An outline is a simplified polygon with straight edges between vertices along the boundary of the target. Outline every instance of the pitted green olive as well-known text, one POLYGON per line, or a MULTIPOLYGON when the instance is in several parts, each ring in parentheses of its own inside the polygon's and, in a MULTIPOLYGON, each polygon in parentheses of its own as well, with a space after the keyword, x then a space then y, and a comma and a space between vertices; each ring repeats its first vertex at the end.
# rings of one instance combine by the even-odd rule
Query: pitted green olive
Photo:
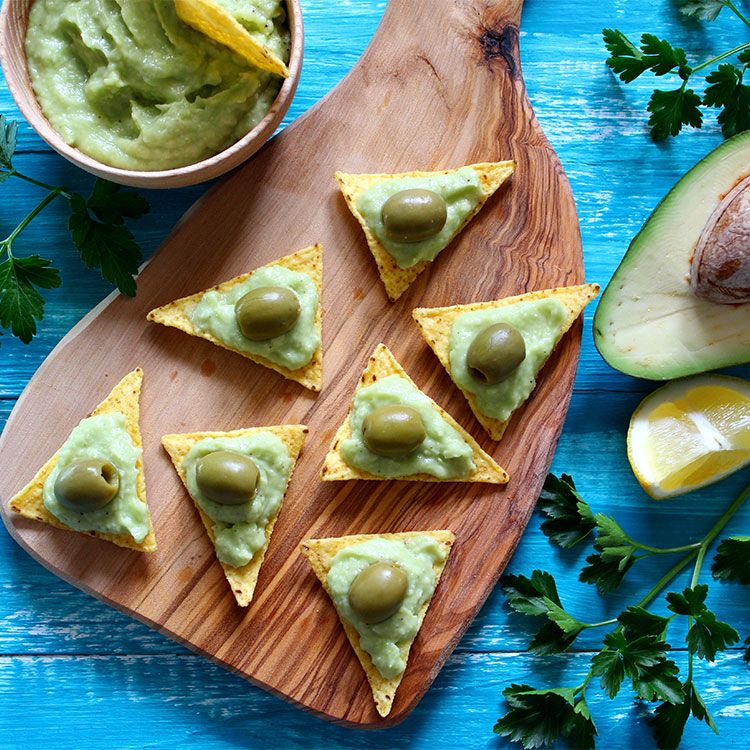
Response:
POLYGON ((407 455, 416 449, 425 439, 426 433, 423 421, 418 411, 411 407, 397 404, 377 408, 368 414, 363 421, 363 441, 372 452, 382 456, 394 457, 407 455))
POLYGON ((348 598, 349 604, 357 616, 367 624, 375 624, 386 620, 398 611, 402 604, 406 595, 408 587, 408 577, 406 572, 397 564, 390 562, 378 562, 367 567, 356 576, 349 589, 348 598))
POLYGON ((85 512, 103 508, 113 500, 119 490, 120 480, 118 470, 111 462, 97 458, 76 460, 61 470, 54 484, 54 494, 62 506, 74 511, 85 512))
POLYGON ((289 331, 296 323, 300 314, 300 305, 298 297, 292 290, 285 287, 267 286, 253 289, 238 300, 235 305, 235 316, 240 329, 244 337, 253 341, 265 341, 279 336, 289 331))
POLYGON ((447 208, 445 200, 436 192, 425 189, 407 189, 395 193, 386 200, 381 209, 381 216, 386 236, 393 241, 407 243, 419 242, 434 236, 441 231, 447 220, 447 208))
POLYGON ((249 457, 233 451, 220 450, 207 454, 198 460, 196 466, 196 480, 198 487, 207 498, 222 505, 240 505, 251 500, 256 493, 260 476, 258 468, 249 457))
POLYGON ((504 323, 498 323, 482 330, 473 340, 467 352, 466 359, 467 368, 472 376, 481 383, 489 385, 501 382, 511 375, 522 363, 526 355, 526 349, 524 339, 518 330, 510 324, 504 323))

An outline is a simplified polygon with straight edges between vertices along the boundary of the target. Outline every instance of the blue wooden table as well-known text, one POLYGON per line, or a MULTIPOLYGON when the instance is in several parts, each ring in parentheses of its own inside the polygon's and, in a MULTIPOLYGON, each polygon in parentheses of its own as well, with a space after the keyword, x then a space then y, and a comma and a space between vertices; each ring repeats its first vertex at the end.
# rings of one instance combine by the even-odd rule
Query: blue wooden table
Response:
MULTIPOLYGON (((364 732, 333 726, 300 712, 67 585, 31 560, 4 532, 0 537, 0 748, 30 750, 40 748, 141 748, 158 749, 342 747, 429 748, 446 741, 474 749, 507 747, 491 730, 503 707, 502 688, 512 681, 543 685, 578 684, 601 634, 586 635, 568 654, 542 659, 526 653, 530 632, 522 618, 508 614, 499 591, 492 595, 423 702, 401 726, 384 732, 364 732)), ((654 32, 670 38, 701 57, 744 41, 743 30, 735 18, 720 19, 709 31, 679 17, 669 0, 559 0, 556 4, 527 0, 520 39, 524 73, 535 109, 571 180, 580 215, 588 279, 606 284, 635 232, 668 188, 687 169, 722 140, 711 116, 703 130, 684 134, 672 143, 653 144, 645 128, 644 107, 651 89, 646 81, 623 88, 606 69, 600 30, 613 25, 628 33, 654 32)), ((625 434, 631 412, 653 385, 615 373, 599 357, 592 342, 589 308, 573 401, 552 469, 570 472, 595 510, 616 513, 623 526, 640 540, 658 544, 699 539, 749 476, 747 471, 694 495, 657 504, 645 496, 630 471, 625 456, 625 434)), ((0 341, 0 428, 30 376, 66 331, 110 290, 97 274, 83 269, 65 232, 64 206, 50 207, 24 235, 17 248, 51 257, 62 270, 64 287, 48 295, 47 314, 32 345, 25 346, 5 335, 0 341)), ((305 0, 306 56, 300 87, 286 122, 301 114, 338 82, 362 52, 375 29, 385 5, 381 0, 305 0)), ((509 569, 526 573, 539 566, 556 573, 564 601, 587 621, 613 615, 648 586, 665 562, 638 565, 618 592, 602 601, 592 588, 576 581, 582 552, 561 553, 549 545, 534 516, 509 569)), ((684 748, 745 748, 750 742, 750 669, 736 648, 699 669, 697 683, 722 732, 717 739, 703 723, 689 722, 684 748)), ((610 750, 651 747, 645 707, 634 705, 626 689, 614 702, 593 691, 590 704, 599 729, 599 746, 610 750)), ((20 125, 18 165, 24 172, 80 190, 92 181, 50 151, 24 122, 20 125)), ((150 194, 152 213, 136 225, 139 240, 150 254, 176 220, 204 188, 150 194)), ((0 232, 4 234, 39 200, 34 187, 16 181, 0 188, 0 232)), ((746 635, 750 632, 750 606, 745 588, 713 584, 712 605, 746 635)), ((12 117, 19 115, 4 84, 0 81, 0 111, 12 117)), ((727 528, 728 533, 750 533, 749 507, 727 528)), ((736 373, 750 377, 750 368, 737 368, 736 373)), ((674 585, 686 586, 688 574, 674 585)))

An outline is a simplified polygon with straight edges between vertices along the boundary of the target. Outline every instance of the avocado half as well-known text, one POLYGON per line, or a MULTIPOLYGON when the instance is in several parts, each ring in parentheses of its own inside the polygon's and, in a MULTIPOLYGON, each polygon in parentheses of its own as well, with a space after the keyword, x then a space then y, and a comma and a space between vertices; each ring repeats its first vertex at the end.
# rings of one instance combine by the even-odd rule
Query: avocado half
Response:
MULTIPOLYGON (((599 352, 612 367, 633 376, 654 380, 666 380, 750 361, 750 303, 721 304, 698 297, 691 287, 691 263, 701 236, 729 195, 750 173, 750 131, 746 131, 724 142, 686 173, 659 204, 636 236, 602 296, 594 320, 594 339, 599 352)), ((750 254, 750 235, 742 239, 744 249, 750 254)))

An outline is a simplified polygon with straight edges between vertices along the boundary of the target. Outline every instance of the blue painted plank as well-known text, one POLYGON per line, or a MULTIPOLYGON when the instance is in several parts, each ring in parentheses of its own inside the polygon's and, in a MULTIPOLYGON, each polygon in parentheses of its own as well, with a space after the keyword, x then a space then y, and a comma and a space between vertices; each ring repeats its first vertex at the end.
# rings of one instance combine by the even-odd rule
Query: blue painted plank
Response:
MULTIPOLYGON (((29 748, 73 748, 83 750, 106 748, 147 748, 151 750, 246 748, 318 749, 369 748, 427 750, 441 746, 496 750, 511 746, 491 732, 502 707, 502 690, 510 679, 545 684, 577 685, 588 668, 589 656, 581 653, 549 661, 547 668, 540 671, 537 661, 524 654, 459 654, 450 660, 421 704, 399 727, 377 732, 339 727, 320 721, 252 687, 198 656, 173 656, 72 658, 55 656, 0 658, 0 694, 19 696, 0 711, 0 737, 6 750, 25 750, 29 748)), ((717 750, 746 747, 750 708, 745 687, 737 682, 737 674, 745 668, 738 655, 728 655, 696 678, 702 693, 711 706, 721 733, 717 738, 706 725, 693 721, 687 725, 684 747, 717 750)), ((612 702, 592 692, 589 705, 599 729, 599 746, 611 750, 632 750, 651 747, 646 707, 633 704, 626 690, 612 702)))

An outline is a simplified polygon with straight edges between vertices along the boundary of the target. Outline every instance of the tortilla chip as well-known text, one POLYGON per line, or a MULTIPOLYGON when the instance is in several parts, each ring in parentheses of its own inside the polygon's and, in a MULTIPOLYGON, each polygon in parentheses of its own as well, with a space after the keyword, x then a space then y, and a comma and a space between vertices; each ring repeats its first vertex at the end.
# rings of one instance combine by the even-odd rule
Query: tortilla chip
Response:
MULTIPOLYGON (((162 444, 167 451, 181 480, 187 489, 186 477, 183 468, 183 461, 194 445, 203 439, 210 438, 240 437, 262 432, 269 432, 277 436, 283 442, 289 453, 292 463, 287 482, 287 487, 309 428, 303 425, 279 425, 220 432, 201 432, 186 434, 171 434, 162 437, 162 444)), ((220 562, 239 606, 248 606, 252 600, 258 577, 271 536, 283 503, 283 499, 277 512, 268 522, 265 529, 265 543, 247 564, 238 568, 220 562)), ((197 509, 211 541, 215 544, 214 523, 208 515, 195 503, 197 509)))
MULTIPOLYGON (((564 304, 568 312, 568 316, 555 343, 555 347, 582 312, 586 305, 598 295, 599 284, 584 284, 583 285, 536 291, 489 302, 482 302, 438 308, 418 308, 413 311, 413 316, 418 325, 423 336, 452 378, 449 353, 452 325, 457 316, 466 312, 504 307, 518 302, 555 297, 564 304)), ((502 421, 486 416, 479 410, 475 395, 465 390, 461 389, 477 419, 494 440, 501 440, 510 420, 502 421)), ((534 373, 535 377, 545 364, 546 359, 534 373)))
POLYGON ((254 37, 223 7, 210 0, 175 0, 175 7, 179 18, 185 23, 214 41, 227 47, 256 67, 286 78, 290 75, 287 65, 268 47, 254 37))
MULTIPOLYGON (((346 536, 337 538, 311 539, 302 541, 300 545, 301 552, 306 556, 313 570, 328 594, 331 594, 327 584, 327 576, 336 553, 345 548, 373 538, 382 538, 400 540, 411 538, 424 534, 432 537, 446 550, 446 558, 441 562, 436 562, 433 567, 436 576, 435 587, 436 589, 456 536, 451 531, 445 530, 438 530, 346 536)), ((358 631, 339 614, 339 618, 349 641, 357 656, 365 672, 372 691, 377 711, 383 717, 388 715, 404 673, 392 679, 384 678, 373 663, 371 657, 360 645, 360 637, 358 631)), ((401 645, 401 654, 405 662, 408 662, 408 657, 415 638, 401 645)), ((420 609, 418 631, 421 626, 430 603, 435 590, 420 609)))
MULTIPOLYGON (((510 477, 478 444, 458 423, 437 404, 431 400, 432 405, 449 424, 456 430, 472 449, 475 469, 464 478, 441 479, 427 474, 417 474, 394 477, 383 477, 371 474, 348 465, 344 460, 340 450, 341 443, 351 436, 350 416, 351 406, 344 422, 337 430, 321 471, 321 480, 326 481, 337 481, 353 479, 374 480, 395 480, 433 482, 478 482, 496 484, 506 484, 510 477)), ((375 381, 394 374, 401 376, 417 387, 412 380, 395 359, 389 349, 382 342, 376 348, 359 382, 356 390, 371 384, 375 381)))
MULTIPOLYGON (((395 178, 428 176, 455 173, 459 168, 429 172, 418 171, 390 174, 348 174, 336 171, 335 177, 350 210, 362 227, 369 247, 374 257, 388 297, 392 301, 397 300, 416 278, 432 261, 424 261, 407 268, 401 268, 384 246, 380 242, 357 207, 357 200, 362 193, 378 183, 395 178)), ((474 210, 468 215, 449 240, 446 246, 455 238, 481 209, 487 200, 514 171, 517 164, 512 161, 491 163, 480 163, 469 165, 479 174, 482 196, 474 210)))
MULTIPOLYGON (((59 453, 55 453, 24 488, 8 502, 9 509, 27 518, 43 522, 59 528, 81 533, 111 542, 119 546, 144 552, 156 551, 157 546, 149 513, 149 530, 142 542, 138 543, 128 534, 113 534, 94 531, 79 531, 64 524, 47 510, 43 501, 43 487, 46 480, 56 465, 59 453)), ((126 417, 126 428, 135 445, 142 450, 142 442, 139 425, 139 403, 144 371, 138 368, 124 377, 112 390, 105 400, 100 403, 89 416, 114 412, 121 412, 126 417)), ((136 488, 138 497, 148 508, 143 467, 142 456, 136 462, 137 473, 136 488)))
POLYGON ((322 288, 323 282, 322 261, 322 245, 316 244, 262 266, 252 271, 187 297, 181 298, 151 311, 147 315, 148 320, 170 327, 176 328, 194 336, 206 339, 216 345, 234 352, 254 362, 279 373, 286 378, 297 382, 315 392, 321 391, 323 378, 322 357, 322 288), (196 329, 187 313, 209 291, 225 292, 244 283, 259 269, 277 265, 309 275, 315 283, 318 290, 319 300, 315 324, 321 339, 321 345, 307 365, 296 370, 290 370, 274 363, 263 357, 239 350, 227 345, 209 332, 201 332, 196 329))

